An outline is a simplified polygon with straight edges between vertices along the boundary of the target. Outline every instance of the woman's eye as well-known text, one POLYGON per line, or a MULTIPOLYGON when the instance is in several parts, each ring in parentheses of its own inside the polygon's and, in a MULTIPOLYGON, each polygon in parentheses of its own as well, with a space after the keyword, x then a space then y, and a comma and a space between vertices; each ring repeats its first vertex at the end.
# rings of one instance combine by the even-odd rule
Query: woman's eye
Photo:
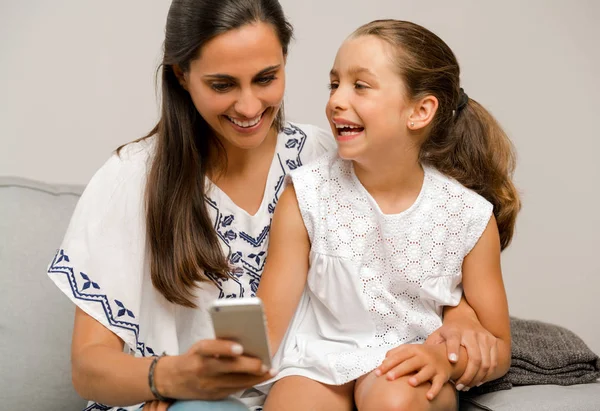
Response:
POLYGON ((334 90, 338 88, 338 84, 336 83, 329 83, 328 85, 328 89, 330 90, 334 90))
POLYGON ((256 82, 261 85, 266 85, 272 82, 272 81, 276 79, 277 78, 273 75, 269 76, 263 77, 257 79, 256 82))
POLYGON ((358 83, 358 82, 354 84, 355 89, 366 89, 369 87, 364 84, 360 83, 358 83))
POLYGON ((232 86, 232 84, 230 83, 212 83, 211 86, 212 89, 218 92, 225 92, 229 90, 232 86))

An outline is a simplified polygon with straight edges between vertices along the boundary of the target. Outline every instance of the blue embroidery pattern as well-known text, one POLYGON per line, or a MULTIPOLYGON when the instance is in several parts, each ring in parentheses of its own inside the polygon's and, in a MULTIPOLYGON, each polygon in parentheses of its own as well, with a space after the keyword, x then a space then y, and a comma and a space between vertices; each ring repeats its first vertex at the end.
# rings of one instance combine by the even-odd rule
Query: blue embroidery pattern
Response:
POLYGON ((120 318, 124 316, 135 319, 134 313, 130 310, 119 300, 113 300, 118 309, 115 317, 114 312, 109 299, 106 294, 90 294, 94 290, 101 290, 101 286, 92 280, 88 274, 79 271, 79 276, 84 280, 80 290, 74 268, 70 263, 70 259, 63 249, 57 251, 48 270, 48 274, 53 275, 65 275, 71 288, 72 294, 75 298, 83 301, 98 302, 102 307, 109 325, 129 331, 134 334, 136 343, 136 349, 142 356, 155 355, 155 351, 139 340, 139 324, 126 321, 120 318))
POLYGON ((115 408, 101 404, 97 403, 93 403, 84 409, 83 411, 127 411, 126 409, 118 407, 119 408, 115 408))
POLYGON ((275 207, 285 184, 285 178, 290 171, 302 166, 301 154, 306 144, 307 136, 303 130, 293 124, 287 123, 283 130, 286 139, 284 151, 280 150, 275 154, 279 171, 279 175, 276 180, 272 196, 267 206, 270 217, 269 221, 256 236, 236 229, 234 215, 224 215, 214 199, 207 198, 206 203, 209 208, 213 209, 215 213, 214 226, 216 232, 228 252, 230 264, 236 266, 228 279, 221 278, 207 273, 207 275, 219 290, 219 298, 228 298, 243 297, 248 291, 251 297, 255 296, 266 260, 266 242, 270 230, 270 226, 275 207), (246 255, 241 251, 231 249, 240 241, 249 244, 253 250, 246 255), (244 289, 249 286, 250 290, 244 289))

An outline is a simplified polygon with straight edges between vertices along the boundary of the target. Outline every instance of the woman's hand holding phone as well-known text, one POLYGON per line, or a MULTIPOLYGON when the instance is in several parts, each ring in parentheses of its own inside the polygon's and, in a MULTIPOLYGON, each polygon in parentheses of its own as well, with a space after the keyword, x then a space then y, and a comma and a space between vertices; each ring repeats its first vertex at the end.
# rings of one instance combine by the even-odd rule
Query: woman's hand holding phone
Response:
POLYGON ((166 398, 187 399, 214 400, 222 399, 241 390, 249 388, 273 377, 269 369, 260 359, 244 355, 242 346, 236 342, 224 340, 201 340, 195 344, 184 354, 176 356, 167 356, 162 358, 156 366, 155 371, 155 384, 159 393, 166 398))

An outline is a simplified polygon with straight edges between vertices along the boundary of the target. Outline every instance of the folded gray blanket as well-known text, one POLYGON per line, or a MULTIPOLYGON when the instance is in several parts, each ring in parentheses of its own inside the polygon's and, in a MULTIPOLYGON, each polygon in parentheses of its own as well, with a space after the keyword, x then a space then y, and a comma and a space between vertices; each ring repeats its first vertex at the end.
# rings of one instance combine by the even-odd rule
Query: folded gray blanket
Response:
POLYGON ((544 384, 565 385, 570 385, 594 382, 600 377, 600 358, 588 348, 586 344, 573 332, 560 326, 532 320, 524 320, 511 317, 512 353, 512 361, 510 369, 506 375, 494 381, 489 382, 470 390, 469 394, 479 394, 508 389, 518 385, 540 385, 544 384))

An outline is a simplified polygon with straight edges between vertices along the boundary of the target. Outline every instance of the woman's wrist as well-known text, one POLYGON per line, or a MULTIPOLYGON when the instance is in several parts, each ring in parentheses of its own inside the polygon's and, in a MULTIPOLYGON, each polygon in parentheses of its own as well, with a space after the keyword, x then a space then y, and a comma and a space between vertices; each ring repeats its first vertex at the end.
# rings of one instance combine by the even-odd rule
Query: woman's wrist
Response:
POLYGON ((456 320, 461 320, 467 318, 473 320, 478 320, 475 312, 472 308, 467 302, 463 296, 461 300, 457 306, 445 306, 443 314, 443 322, 456 320))
MULTIPOLYGON (((153 373, 154 390, 162 397, 169 399, 173 399, 177 398, 176 387, 175 381, 177 379, 175 375, 177 356, 165 356, 160 358, 160 360, 156 362, 153 373)), ((160 398, 154 398, 157 399, 162 399, 160 398)))

